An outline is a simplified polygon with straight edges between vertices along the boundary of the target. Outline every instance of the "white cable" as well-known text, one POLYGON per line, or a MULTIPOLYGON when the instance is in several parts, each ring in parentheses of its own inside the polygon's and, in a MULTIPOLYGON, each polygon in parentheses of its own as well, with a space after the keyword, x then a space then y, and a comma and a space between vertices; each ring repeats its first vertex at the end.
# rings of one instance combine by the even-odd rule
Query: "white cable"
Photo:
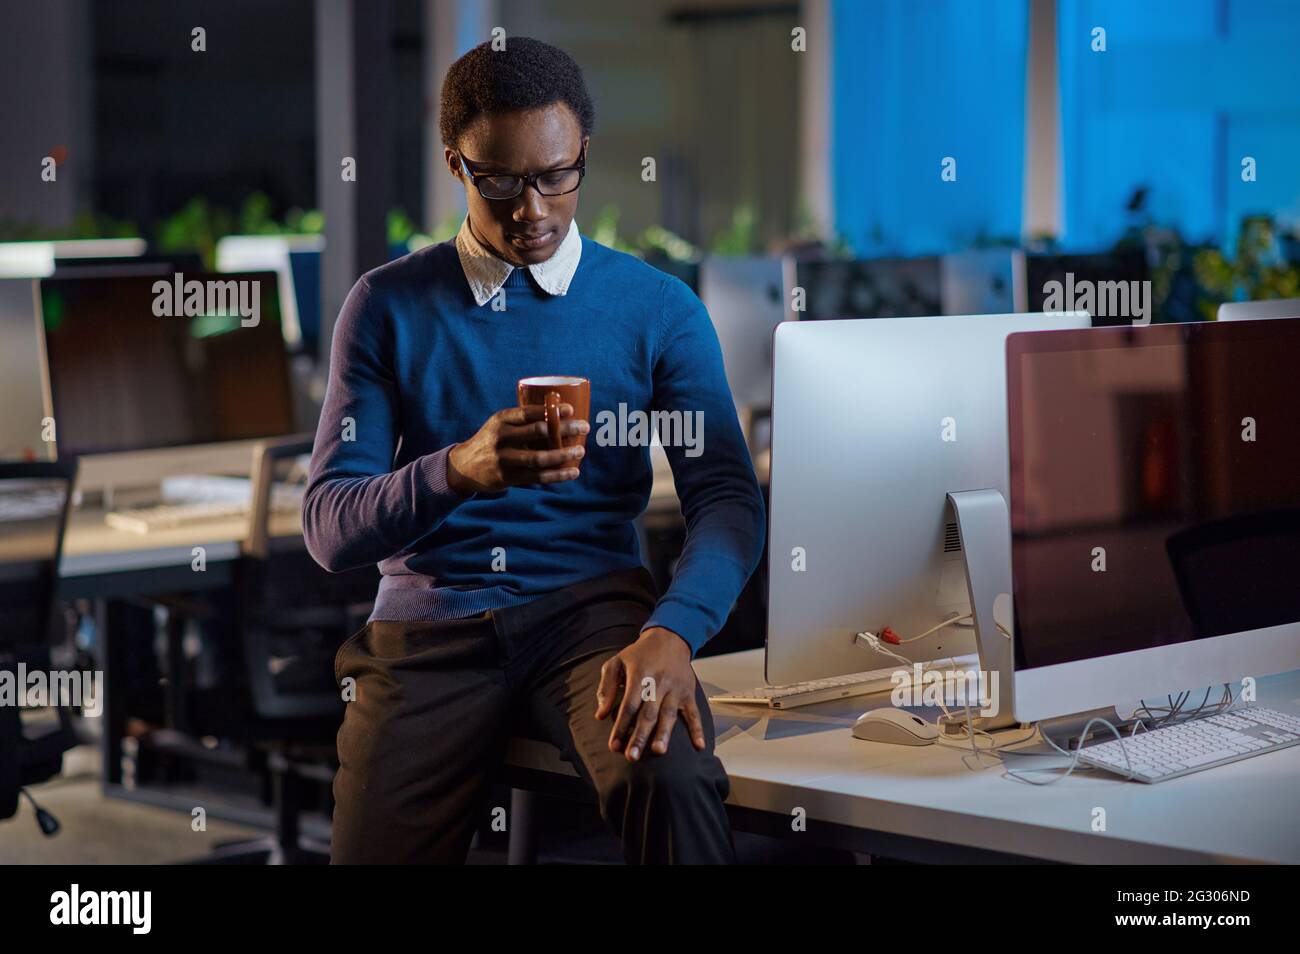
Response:
MULTIPOLYGON (((948 626, 973 619, 973 612, 948 619, 915 636, 904 639, 900 638, 898 643, 901 645, 922 639, 948 626)), ((997 629, 1007 638, 1011 638, 1011 634, 998 622, 997 629)))
MULTIPOLYGON (((1099 723, 1107 727, 1119 742, 1121 751, 1124 755, 1128 774, 1124 777, 1123 781, 1132 780, 1136 776, 1122 735, 1112 723, 1102 717, 1093 717, 1085 725, 1079 736, 1079 744, 1073 752, 1062 749, 1046 734, 1040 732, 1041 737, 1060 754, 1071 757, 1071 762, 1065 773, 1049 780, 1039 781, 1024 776, 1007 768, 1005 775, 1028 784, 1043 786, 1053 784, 1069 777, 1075 770, 1078 765, 1084 741, 1093 725, 1099 723)), ((1022 753, 1029 755, 1040 753, 1022 753)))
MULTIPOLYGON (((1036 724, 1031 726, 1029 734, 1023 738, 998 742, 986 730, 976 730, 968 701, 964 705, 966 719, 965 730, 970 744, 971 756, 963 756, 963 762, 973 756, 978 762, 984 754, 992 754, 1002 762, 1000 749, 1028 742, 1038 735, 1060 754, 1072 758, 1064 775, 1045 781, 1035 781, 1007 768, 1006 775, 1029 784, 1038 785, 1054 784, 1070 776, 1077 769, 1081 771, 1092 770, 1092 766, 1078 767, 1084 740, 1095 723, 1102 723, 1114 734, 1124 755, 1128 775, 1122 780, 1126 781, 1136 777, 1123 737, 1114 724, 1100 717, 1090 719, 1080 734, 1079 744, 1073 753, 1062 749, 1036 724), (976 742, 977 734, 987 738, 990 744, 981 749, 976 742)), ((908 666, 916 665, 916 661, 908 659, 886 647, 878 635, 866 630, 856 635, 871 648, 908 666)), ((899 640, 899 645, 919 640, 953 624, 972 619, 973 612, 948 619, 918 635, 899 640)), ((1191 693, 1186 691, 1175 706, 1173 699, 1169 698, 1171 713, 1165 720, 1173 719, 1191 693)), ((1012 634, 998 622, 997 629, 1009 640, 1012 634)), ((938 705, 948 720, 952 715, 942 701, 938 705)), ((1028 756, 1042 756, 1050 753, 1016 753, 1028 756)), ((950 745, 940 732, 938 743, 950 745)), ((1142 709, 1153 715, 1143 700, 1142 709)), ((956 668, 956 660, 950 657, 948 661, 956 668)), ((921 665, 933 666, 933 661, 921 665)), ((1205 701, 1197 712, 1204 709, 1205 701)))

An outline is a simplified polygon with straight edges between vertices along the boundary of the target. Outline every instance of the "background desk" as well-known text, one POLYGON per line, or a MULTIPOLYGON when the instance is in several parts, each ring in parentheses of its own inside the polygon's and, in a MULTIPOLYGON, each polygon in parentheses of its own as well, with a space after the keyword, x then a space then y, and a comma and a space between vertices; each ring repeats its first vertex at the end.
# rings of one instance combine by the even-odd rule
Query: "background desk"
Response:
MULTIPOLYGON (((101 725, 102 781, 106 794, 175 807, 176 800, 161 792, 129 790, 123 786, 123 739, 128 721, 122 680, 127 661, 122 633, 129 600, 219 591, 233 584, 236 567, 248 529, 246 518, 211 521, 142 535, 109 527, 100 508, 77 509, 70 513, 60 568, 59 599, 97 599, 97 665, 105 674, 105 697, 101 725), (205 568, 201 573, 192 568, 195 547, 203 547, 205 568)), ((660 450, 655 456, 655 480, 646 513, 647 523, 668 524, 680 521, 679 506, 667 461, 660 450)), ((272 516, 270 532, 282 545, 303 546, 301 523, 296 514, 272 516)), ((227 813, 234 820, 258 825, 265 821, 260 814, 227 813)), ((168 636, 179 644, 180 624, 168 636)), ((169 673, 169 679, 179 679, 179 670, 169 673)))
MULTIPOLYGON (((1084 772, 1044 788, 1004 777, 1000 765, 972 772, 962 762, 963 751, 939 745, 915 747, 863 742, 851 738, 851 726, 861 711, 889 704, 887 693, 785 711, 728 705, 713 705, 718 754, 731 778, 730 807, 737 827, 917 861, 1039 860, 1080 863, 1300 863, 1300 746, 1153 785, 1129 782, 1104 772, 1084 772), (797 806, 806 811, 806 833, 791 832, 792 813, 797 806), (1092 832, 1094 808, 1106 810, 1106 832, 1092 832)), ((709 695, 762 685, 762 651, 751 651, 697 660, 695 667, 709 695)), ((529 771, 573 775, 551 747, 517 739, 511 747, 510 764, 529 771)), ((1259 681, 1260 705, 1300 714, 1300 671, 1259 681)), ((1060 762, 1033 756, 1015 768, 1020 772, 1060 762)))
MULTIPOLYGON (((112 528, 105 523, 103 511, 91 508, 70 513, 60 568, 59 599, 96 599, 97 666, 104 672, 105 699, 100 719, 101 781, 106 794, 187 810, 192 802, 159 792, 126 789, 123 785, 123 740, 127 726, 126 699, 121 687, 127 662, 121 632, 126 600, 182 593, 197 593, 220 590, 233 584, 234 568, 247 532, 247 519, 224 520, 141 535, 112 528), (206 567, 201 573, 192 569, 194 547, 203 547, 206 567)), ((301 540, 301 526, 296 516, 272 519, 271 533, 301 540)), ((264 825, 268 814, 227 812, 224 817, 251 824, 264 825)), ((171 679, 179 678, 179 652, 170 653, 171 679)), ((169 631, 169 638, 179 646, 180 625, 169 631)))

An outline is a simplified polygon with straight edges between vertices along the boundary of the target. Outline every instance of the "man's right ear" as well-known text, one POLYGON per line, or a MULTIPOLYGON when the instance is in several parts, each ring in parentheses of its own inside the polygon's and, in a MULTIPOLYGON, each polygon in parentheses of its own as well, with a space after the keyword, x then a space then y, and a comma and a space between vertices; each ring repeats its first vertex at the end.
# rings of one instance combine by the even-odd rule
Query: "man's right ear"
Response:
POLYGON ((450 147, 444 147, 444 158, 448 169, 455 178, 460 179, 464 178, 461 167, 458 153, 450 147))

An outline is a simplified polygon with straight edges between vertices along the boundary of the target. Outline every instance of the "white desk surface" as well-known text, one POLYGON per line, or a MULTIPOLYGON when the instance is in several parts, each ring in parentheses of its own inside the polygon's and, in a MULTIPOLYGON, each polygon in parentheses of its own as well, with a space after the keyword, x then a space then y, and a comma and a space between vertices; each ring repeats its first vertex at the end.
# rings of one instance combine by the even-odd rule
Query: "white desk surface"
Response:
MULTIPOLYGON (((104 511, 98 508, 72 510, 66 532, 60 573, 61 577, 76 577, 143 569, 188 565, 192 561, 192 547, 203 545, 208 562, 236 559, 247 533, 247 518, 238 518, 140 534, 115 529, 104 523, 104 511)), ((661 449, 657 449, 653 487, 646 512, 676 511, 679 506, 672 475, 661 449)), ((301 536, 301 523, 296 517, 272 517, 271 531, 274 536, 301 536)), ((760 455, 759 466, 765 471, 765 457, 760 455)))
MULTIPOLYGON (((730 804, 789 816, 798 807, 805 809, 809 832, 822 822, 1055 861, 1078 863, 1300 863, 1300 746, 1153 785, 1130 782, 1100 771, 1078 772, 1050 786, 1036 786, 1005 777, 999 764, 972 772, 961 761, 966 751, 937 745, 914 747, 853 740, 850 727, 861 712, 890 704, 887 693, 784 711, 725 704, 712 705, 719 756, 731 778, 730 804), (1095 808, 1106 810, 1106 832, 1092 831, 1095 808)), ((763 685, 761 649, 698 660, 694 665, 708 695, 763 685)), ((1300 671, 1260 680, 1260 704, 1300 714, 1300 671)), ((523 767, 574 774, 548 745, 516 739, 508 760, 523 767)), ((1017 772, 1065 763, 1064 759, 1024 758, 1017 772)), ((1032 772, 1036 778, 1050 778, 1052 773, 1032 772)))
MULTIPOLYGON (((104 522, 104 511, 97 508, 74 510, 69 517, 59 575, 65 578, 135 570, 189 565, 193 558, 192 547, 203 546, 208 563, 238 558, 248 528, 248 518, 229 519, 139 534, 110 527, 104 522)), ((275 536, 301 536, 301 525, 297 516, 272 517, 270 529, 275 536)))
MULTIPOLYGON (((864 710, 889 705, 887 694, 787 711, 746 711, 746 706, 713 706, 720 756, 732 779, 735 802, 784 814, 801 805, 813 819, 1060 861, 1162 863, 1256 861, 1300 863, 1300 746, 1153 785, 1129 782, 1104 772, 1077 773, 1051 786, 1036 786, 1004 777, 1001 766, 971 772, 962 762, 963 752, 940 745, 914 747, 865 742, 851 738, 851 722, 864 710), (1095 808, 1106 810, 1106 832, 1092 832, 1095 808)), ((762 685, 762 650, 700 660, 696 667, 707 693, 762 685)), ((1300 671, 1260 681, 1260 705, 1300 714, 1300 671)), ((1027 758, 1015 770, 1024 771, 1056 760, 1027 758)))

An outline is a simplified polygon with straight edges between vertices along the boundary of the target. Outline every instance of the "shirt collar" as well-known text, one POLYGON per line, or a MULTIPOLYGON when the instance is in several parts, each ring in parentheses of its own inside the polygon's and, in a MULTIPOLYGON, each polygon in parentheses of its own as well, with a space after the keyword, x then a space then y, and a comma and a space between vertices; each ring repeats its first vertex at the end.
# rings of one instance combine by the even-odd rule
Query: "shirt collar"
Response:
MULTIPOLYGON (((493 298, 514 270, 514 266, 500 259, 478 241, 471 231, 467 215, 456 237, 455 246, 470 289, 477 305, 482 306, 493 298)), ((575 221, 571 221, 569 231, 552 256, 544 262, 525 266, 541 289, 554 297, 565 295, 578 266, 582 249, 581 238, 575 221)))

